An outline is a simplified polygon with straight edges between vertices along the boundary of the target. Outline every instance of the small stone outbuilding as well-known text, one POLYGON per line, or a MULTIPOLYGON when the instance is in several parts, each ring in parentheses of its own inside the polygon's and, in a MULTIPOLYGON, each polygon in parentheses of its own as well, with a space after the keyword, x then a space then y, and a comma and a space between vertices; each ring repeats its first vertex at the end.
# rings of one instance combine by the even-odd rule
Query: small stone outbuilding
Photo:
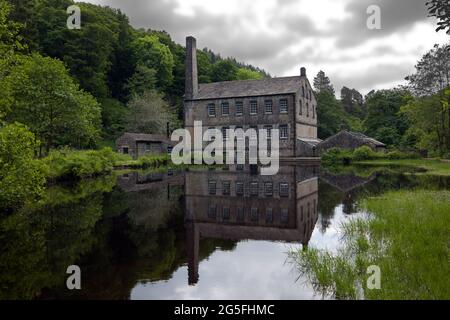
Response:
POLYGON ((164 135, 158 134, 127 133, 126 133, 119 137, 116 141, 116 148, 119 153, 128 154, 132 156, 134 160, 146 154, 160 154, 170 152, 172 148, 177 142, 172 141, 164 135))
POLYGON ((387 146, 383 143, 365 135, 361 133, 344 130, 319 143, 316 147, 319 154, 321 154, 331 148, 354 149, 365 145, 369 147, 376 152, 385 151, 387 146))

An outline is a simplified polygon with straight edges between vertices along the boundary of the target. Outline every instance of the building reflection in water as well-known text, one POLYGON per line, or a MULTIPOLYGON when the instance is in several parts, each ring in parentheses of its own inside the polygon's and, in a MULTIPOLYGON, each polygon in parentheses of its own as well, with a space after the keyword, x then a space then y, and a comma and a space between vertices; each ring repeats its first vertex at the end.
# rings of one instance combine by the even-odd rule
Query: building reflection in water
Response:
POLYGON ((190 170, 185 173, 185 216, 186 244, 188 260, 188 284, 197 284, 199 277, 198 271, 199 263, 199 243, 201 238, 208 238, 234 240, 242 240, 246 239, 290 242, 301 243, 305 248, 310 239, 318 218, 318 176, 319 168, 315 166, 283 166, 275 176, 263 176, 258 173, 259 169, 255 166, 245 165, 232 165, 225 168, 216 168, 208 170, 190 170))

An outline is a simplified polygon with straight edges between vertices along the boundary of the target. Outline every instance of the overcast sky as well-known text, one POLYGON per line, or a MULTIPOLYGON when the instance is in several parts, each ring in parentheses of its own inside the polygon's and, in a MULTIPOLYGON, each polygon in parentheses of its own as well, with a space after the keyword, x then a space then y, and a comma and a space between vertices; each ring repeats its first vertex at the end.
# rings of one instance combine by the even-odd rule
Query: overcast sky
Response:
POLYGON ((196 36, 198 48, 207 47, 225 57, 232 56, 238 60, 261 67, 274 76, 298 75, 301 65, 306 67, 310 82, 321 69, 330 77, 338 96, 342 86, 354 88, 365 94, 372 89, 390 88, 402 83, 405 76, 412 73, 417 60, 436 43, 442 44, 450 40, 449 36, 442 32, 438 33, 434 32, 436 21, 428 17, 424 0, 221 0, 86 0, 84 1, 119 8, 128 15, 133 26, 167 31, 177 43, 184 44, 186 35, 196 36), (368 5, 377 4, 381 9, 381 30, 369 30, 365 24, 369 16, 366 12, 368 5))

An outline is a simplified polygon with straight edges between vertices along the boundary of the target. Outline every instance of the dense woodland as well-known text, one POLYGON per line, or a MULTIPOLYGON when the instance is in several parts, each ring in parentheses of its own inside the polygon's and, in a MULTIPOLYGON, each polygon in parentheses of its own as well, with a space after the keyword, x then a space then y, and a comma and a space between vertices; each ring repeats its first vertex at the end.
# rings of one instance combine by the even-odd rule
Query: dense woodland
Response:
MULTIPOLYGON (((118 9, 77 2, 82 11, 81 30, 67 29, 67 8, 75 2, 71 0, 0 0, 0 146, 0 202, 14 204, 15 198, 19 203, 24 195, 39 194, 47 174, 38 159, 52 154, 54 150, 93 149, 113 145, 114 140, 125 131, 164 133, 168 121, 173 129, 182 126, 182 97, 184 92, 185 48, 172 40, 169 34, 163 31, 135 29, 130 25, 128 17, 118 9)), ((427 150, 429 155, 449 157, 450 153, 450 45, 433 47, 417 64, 416 73, 407 77, 409 85, 401 88, 372 91, 364 97, 355 89, 344 87, 337 93, 328 77, 322 71, 313 79, 318 105, 319 138, 324 139, 344 128, 365 133, 385 143, 391 148, 404 149, 410 151, 427 150)), ((208 49, 198 50, 199 79, 201 83, 270 77, 266 71, 237 61, 233 58, 224 58, 208 49)), ((430 15, 439 18, 438 31, 448 29, 448 10, 445 3, 437 0, 428 2, 430 15)))

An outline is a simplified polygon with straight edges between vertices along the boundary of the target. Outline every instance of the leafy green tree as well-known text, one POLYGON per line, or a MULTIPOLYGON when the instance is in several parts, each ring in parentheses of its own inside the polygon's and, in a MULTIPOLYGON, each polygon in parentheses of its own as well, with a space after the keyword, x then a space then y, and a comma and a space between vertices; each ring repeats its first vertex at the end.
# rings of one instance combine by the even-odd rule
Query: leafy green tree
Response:
POLYGON ((212 82, 229 81, 238 79, 237 78, 238 67, 229 59, 225 59, 227 60, 221 60, 213 64, 211 70, 211 78, 212 82))
POLYGON ((317 109, 318 131, 318 138, 323 139, 335 134, 341 130, 345 123, 344 118, 344 112, 342 104, 335 98, 334 94, 327 90, 323 90, 317 94, 317 109))
POLYGON ((135 72, 132 77, 130 77, 126 86, 129 91, 130 96, 137 95, 142 95, 144 91, 156 89, 157 77, 157 71, 142 64, 138 64, 136 68, 135 72))
POLYGON ((348 114, 360 117, 361 119, 363 116, 363 97, 361 93, 360 93, 355 89, 350 89, 344 86, 341 90, 341 100, 345 110, 348 114))
POLYGON ((260 72, 255 71, 245 68, 239 68, 236 75, 237 80, 246 80, 257 79, 255 80, 261 79, 263 78, 263 74, 259 73, 260 72))
POLYGON ((173 81, 173 76, 172 72, 174 67, 174 61, 173 56, 169 48, 165 45, 161 43, 156 35, 146 35, 136 39, 132 44, 133 52, 137 65, 141 65, 147 67, 147 68, 156 70, 157 86, 159 89, 163 90, 170 86, 173 81))
POLYGON ((45 180, 46 167, 39 161, 34 159, 35 151, 39 144, 34 135, 22 124, 16 123, 7 125, 0 129, 0 208, 7 208, 18 209, 27 202, 39 200, 42 196, 45 189, 45 180))
POLYGON ((166 101, 164 101, 161 94, 153 90, 151 91, 146 91, 141 95, 137 95, 132 98, 128 105, 130 112, 126 129, 128 132, 147 133, 156 133, 165 134, 167 123, 170 123, 171 127, 176 127, 178 123, 175 113, 171 111, 166 101))
POLYGON ((367 116, 364 122, 365 131, 369 135, 389 145, 399 145, 401 136, 402 136, 409 126, 407 119, 403 114, 399 113, 400 109, 411 97, 410 93, 402 89, 393 89, 391 90, 380 90, 373 93, 366 97, 366 102, 367 116))
POLYGON ((0 106, 7 115, 5 119, 11 122, 17 121, 26 124, 30 129, 43 143, 47 151, 51 148, 63 145, 69 145, 78 147, 91 146, 98 140, 100 131, 100 107, 96 100, 89 94, 81 90, 73 80, 62 62, 48 57, 43 57, 37 54, 19 59, 20 63, 12 69, 10 74, 0 81, 0 87, 7 87, 12 98, 9 104, 0 106))

